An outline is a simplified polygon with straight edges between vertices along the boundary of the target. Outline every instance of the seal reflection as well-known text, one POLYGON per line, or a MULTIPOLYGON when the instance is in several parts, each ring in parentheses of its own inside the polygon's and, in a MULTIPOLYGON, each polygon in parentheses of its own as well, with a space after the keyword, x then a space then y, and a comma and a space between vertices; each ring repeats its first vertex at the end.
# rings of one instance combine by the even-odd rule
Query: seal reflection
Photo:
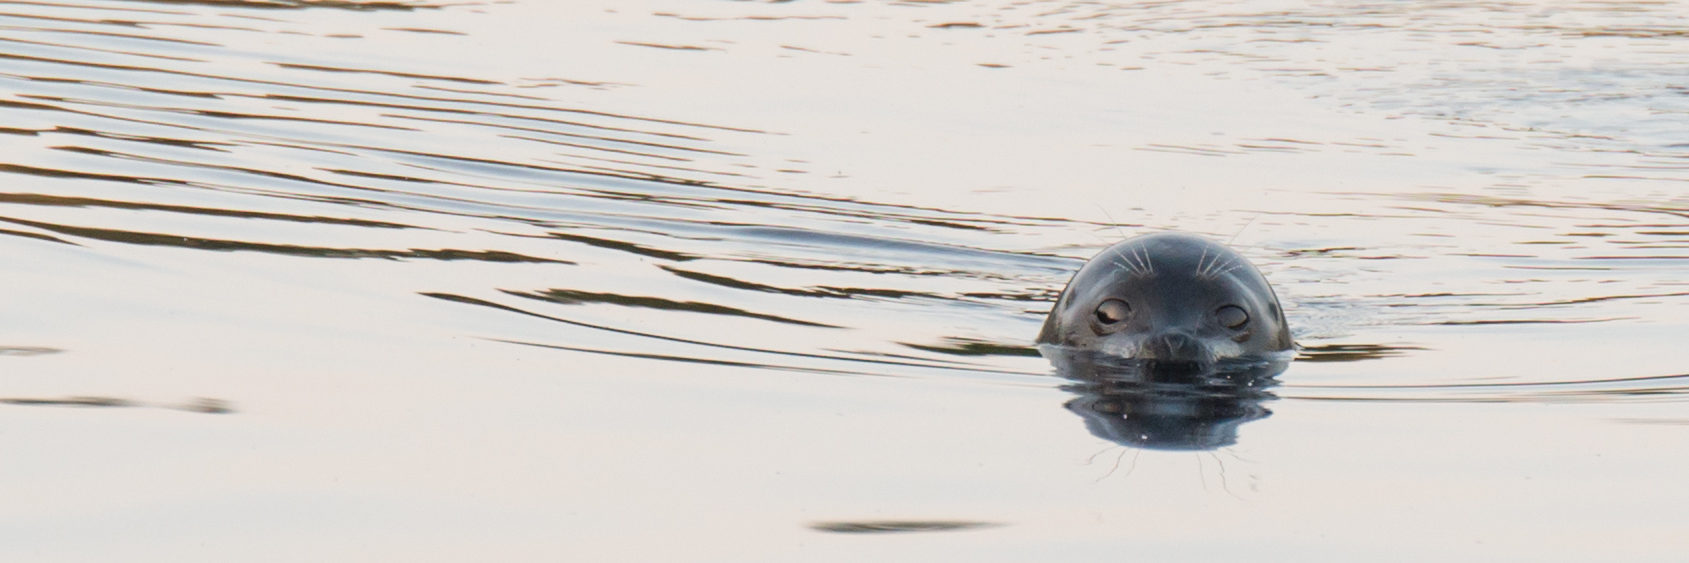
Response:
POLYGON ((1153 450, 1204 451, 1235 445, 1240 425, 1272 415, 1263 403, 1277 398, 1270 390, 1277 385, 1276 377, 1288 367, 1288 359, 1225 361, 1206 365, 1162 363, 1117 357, 1097 352, 1043 345, 1040 351, 1055 367, 1059 375, 1074 382, 1061 388, 1079 396, 1063 405, 1084 419, 1087 430, 1095 436, 1128 447, 1153 450))

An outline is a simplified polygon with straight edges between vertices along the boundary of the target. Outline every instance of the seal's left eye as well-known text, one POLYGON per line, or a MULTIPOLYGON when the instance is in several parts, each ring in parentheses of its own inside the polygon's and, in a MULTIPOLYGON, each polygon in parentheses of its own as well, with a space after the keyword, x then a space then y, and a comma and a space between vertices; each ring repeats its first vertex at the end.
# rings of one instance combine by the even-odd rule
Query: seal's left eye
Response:
POLYGON ((1220 308, 1216 311, 1216 319, 1224 326, 1231 329, 1238 329, 1246 325, 1249 319, 1249 315, 1240 307, 1233 305, 1228 305, 1220 308))
POLYGON ((1111 325, 1125 320, 1131 313, 1131 308, 1126 302, 1116 299, 1110 299, 1100 303, 1095 311, 1095 316, 1097 321, 1105 325, 1111 325))

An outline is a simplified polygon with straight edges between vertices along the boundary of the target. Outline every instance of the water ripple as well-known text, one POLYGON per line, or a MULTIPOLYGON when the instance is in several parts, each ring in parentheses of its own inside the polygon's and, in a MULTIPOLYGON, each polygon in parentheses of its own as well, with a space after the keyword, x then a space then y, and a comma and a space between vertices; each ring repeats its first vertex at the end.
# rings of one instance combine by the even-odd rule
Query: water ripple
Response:
POLYGON ((1682 401, 1689 392, 1689 374, 1582 380, 1486 383, 1370 385, 1316 385, 1296 384, 1281 387, 1280 397, 1307 400, 1338 401, 1361 401, 1535 403, 1581 402, 1608 402, 1618 400, 1657 401, 1682 401))

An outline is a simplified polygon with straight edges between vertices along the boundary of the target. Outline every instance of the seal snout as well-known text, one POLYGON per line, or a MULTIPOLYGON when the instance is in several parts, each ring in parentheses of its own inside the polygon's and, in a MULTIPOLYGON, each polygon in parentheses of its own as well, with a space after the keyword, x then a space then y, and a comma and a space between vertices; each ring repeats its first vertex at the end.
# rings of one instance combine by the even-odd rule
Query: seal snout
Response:
POLYGON ((1143 340, 1138 357, 1144 359, 1175 363, 1207 364, 1214 361, 1215 355, 1208 345, 1196 337, 1181 330, 1170 330, 1149 336, 1143 340))

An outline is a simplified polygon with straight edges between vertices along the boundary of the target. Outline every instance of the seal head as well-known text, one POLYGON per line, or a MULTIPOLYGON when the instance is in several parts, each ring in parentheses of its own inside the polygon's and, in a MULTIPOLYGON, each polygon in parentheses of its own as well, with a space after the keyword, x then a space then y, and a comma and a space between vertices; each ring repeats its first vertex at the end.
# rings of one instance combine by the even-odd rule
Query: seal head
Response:
POLYGON ((1246 259, 1224 246, 1202 237, 1180 233, 1159 233, 1127 239, 1106 249, 1083 266, 1067 285, 1048 317, 1036 342, 1042 345, 1052 345, 1175 366, 1203 369, 1221 360, 1267 358, 1294 347, 1278 299, 1266 280, 1246 259))

